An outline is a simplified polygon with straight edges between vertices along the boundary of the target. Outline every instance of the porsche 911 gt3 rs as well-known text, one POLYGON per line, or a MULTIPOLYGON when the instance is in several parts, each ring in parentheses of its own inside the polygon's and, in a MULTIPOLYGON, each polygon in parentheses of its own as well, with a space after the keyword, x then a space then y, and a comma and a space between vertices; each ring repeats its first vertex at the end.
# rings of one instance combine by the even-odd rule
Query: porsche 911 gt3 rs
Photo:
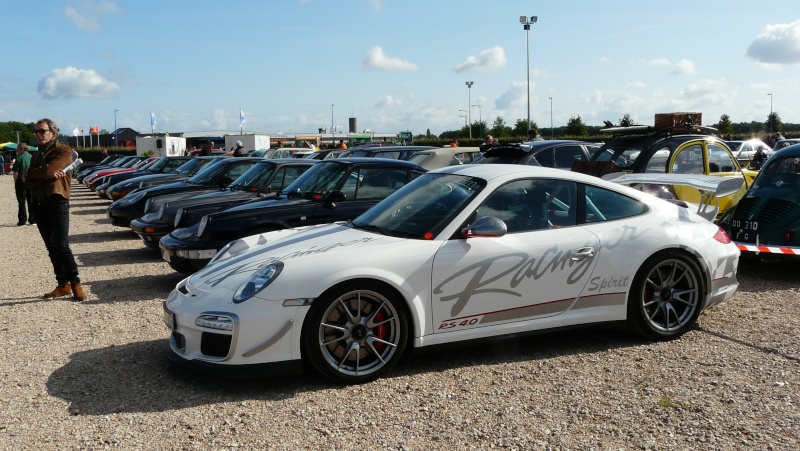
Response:
POLYGON ((271 232, 235 240, 222 249, 204 269, 180 282, 164 303, 164 319, 170 330, 170 356, 176 361, 223 374, 282 374, 301 370, 303 360, 331 379, 344 383, 363 383, 379 377, 391 369, 410 347, 416 348, 588 324, 624 321, 636 332, 652 339, 674 339, 689 330, 702 310, 729 299, 736 292, 739 251, 722 229, 678 204, 591 176, 554 169, 516 165, 464 165, 440 169, 423 175, 352 221, 271 232))

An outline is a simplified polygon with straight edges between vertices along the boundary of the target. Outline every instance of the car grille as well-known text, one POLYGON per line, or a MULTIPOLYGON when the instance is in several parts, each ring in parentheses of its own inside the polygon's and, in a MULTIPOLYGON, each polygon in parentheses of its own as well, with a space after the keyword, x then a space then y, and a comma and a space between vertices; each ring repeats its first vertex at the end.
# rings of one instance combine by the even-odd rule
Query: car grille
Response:
MULTIPOLYGON (((784 222, 789 214, 799 206, 796 203, 782 199, 777 199, 771 198, 764 201, 756 212, 759 223, 765 225, 769 225, 784 222)), ((755 206, 763 199, 754 197, 749 197, 741 200, 737 205, 733 217, 734 220, 750 220, 755 206)))
POLYGON ((201 339, 201 353, 208 356, 222 358, 228 355, 231 343, 232 337, 231 335, 225 335, 207 332, 203 332, 201 339))

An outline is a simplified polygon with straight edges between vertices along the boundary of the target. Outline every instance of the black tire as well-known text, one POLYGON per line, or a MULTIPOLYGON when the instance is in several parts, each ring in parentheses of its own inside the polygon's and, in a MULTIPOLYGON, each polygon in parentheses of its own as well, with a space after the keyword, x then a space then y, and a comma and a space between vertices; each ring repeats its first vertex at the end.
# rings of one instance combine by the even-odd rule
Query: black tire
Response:
POLYGON ((693 259, 678 251, 671 250, 662 252, 648 259, 637 272, 629 296, 627 313, 629 324, 634 331, 650 339, 665 340, 677 338, 692 327, 700 313, 704 296, 704 284, 701 270, 693 259))
POLYGON ((314 301, 304 323, 302 338, 303 354, 318 372, 339 383, 356 384, 372 381, 389 371, 400 359, 407 344, 409 329, 405 305, 397 294, 376 282, 363 281, 346 284, 336 288, 314 301))

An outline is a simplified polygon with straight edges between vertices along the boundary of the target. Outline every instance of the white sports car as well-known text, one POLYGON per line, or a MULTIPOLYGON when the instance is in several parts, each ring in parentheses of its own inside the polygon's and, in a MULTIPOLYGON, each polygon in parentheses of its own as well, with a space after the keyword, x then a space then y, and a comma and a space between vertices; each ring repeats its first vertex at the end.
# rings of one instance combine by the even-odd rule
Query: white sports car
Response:
POLYGON ((634 331, 652 339, 674 339, 690 329, 702 310, 730 298, 736 292, 739 251, 723 230, 680 205, 594 177, 562 170, 518 165, 467 165, 444 168, 425 174, 352 221, 265 233, 234 241, 220 251, 206 268, 180 282, 164 304, 164 319, 170 330, 171 359, 227 375, 283 374, 300 371, 304 360, 326 376, 343 383, 369 382, 390 370, 410 346, 415 348, 594 323, 625 321, 634 331))

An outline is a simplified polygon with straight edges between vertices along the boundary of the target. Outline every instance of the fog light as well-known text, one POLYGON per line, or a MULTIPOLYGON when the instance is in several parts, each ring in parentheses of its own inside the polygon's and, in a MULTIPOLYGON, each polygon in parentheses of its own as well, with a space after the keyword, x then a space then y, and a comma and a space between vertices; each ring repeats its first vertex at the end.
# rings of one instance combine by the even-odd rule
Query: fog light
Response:
POLYGON ((198 250, 191 250, 179 249, 175 251, 177 256, 183 258, 191 260, 210 259, 216 255, 217 251, 216 249, 198 250))
POLYGON ((225 316, 215 315, 202 315, 197 319, 195 323, 197 326, 209 328, 218 330, 233 331, 234 326, 233 319, 229 317, 225 316))

